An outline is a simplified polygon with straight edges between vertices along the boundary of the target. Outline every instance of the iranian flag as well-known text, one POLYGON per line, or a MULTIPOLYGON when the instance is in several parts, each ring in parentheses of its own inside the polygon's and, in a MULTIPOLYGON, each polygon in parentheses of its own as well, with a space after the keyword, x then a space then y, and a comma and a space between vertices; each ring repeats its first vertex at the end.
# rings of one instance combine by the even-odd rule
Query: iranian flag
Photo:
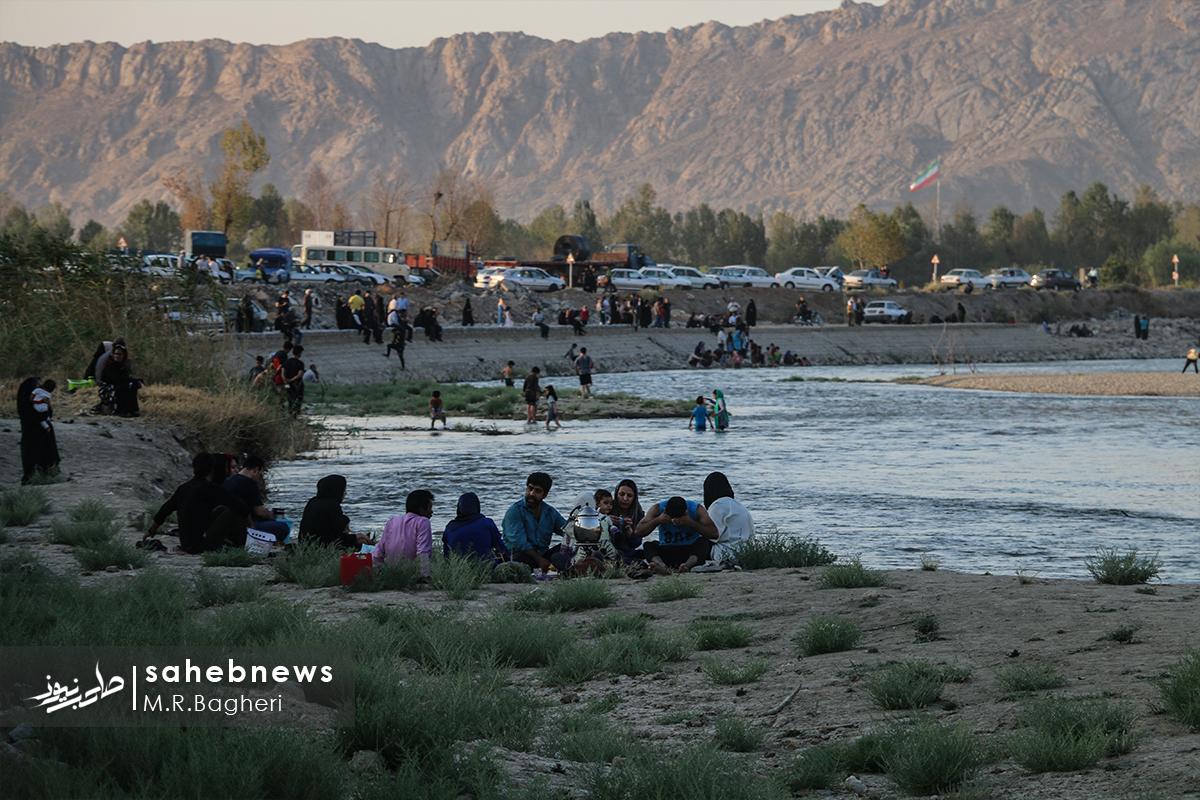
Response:
POLYGON ((939 163, 936 159, 929 167, 914 180, 910 186, 910 191, 915 192, 929 185, 938 177, 939 171, 939 163))

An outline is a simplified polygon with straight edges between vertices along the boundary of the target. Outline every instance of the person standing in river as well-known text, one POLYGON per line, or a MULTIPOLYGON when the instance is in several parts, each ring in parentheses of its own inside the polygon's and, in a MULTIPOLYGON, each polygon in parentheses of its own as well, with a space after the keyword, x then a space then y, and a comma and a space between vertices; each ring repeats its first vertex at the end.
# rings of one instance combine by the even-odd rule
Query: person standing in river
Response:
POLYGON ((540 384, 540 367, 533 366, 530 373, 525 379, 523 386, 523 393, 527 408, 527 424, 536 424, 536 415, 538 400, 541 393, 540 384))

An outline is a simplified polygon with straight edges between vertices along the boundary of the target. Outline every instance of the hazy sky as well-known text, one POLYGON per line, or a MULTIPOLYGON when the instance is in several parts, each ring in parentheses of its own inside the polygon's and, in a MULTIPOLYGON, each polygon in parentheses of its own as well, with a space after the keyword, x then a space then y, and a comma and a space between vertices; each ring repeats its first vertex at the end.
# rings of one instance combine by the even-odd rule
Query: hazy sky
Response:
POLYGON ((213 38, 258 44, 285 44, 309 38, 332 37, 356 38, 394 48, 426 45, 433 39, 464 32, 520 31, 547 39, 584 40, 612 32, 663 31, 713 20, 732 26, 835 8, 840 0, 0 0, 0 40, 36 47, 88 40, 128 45, 149 40, 159 42, 213 38))

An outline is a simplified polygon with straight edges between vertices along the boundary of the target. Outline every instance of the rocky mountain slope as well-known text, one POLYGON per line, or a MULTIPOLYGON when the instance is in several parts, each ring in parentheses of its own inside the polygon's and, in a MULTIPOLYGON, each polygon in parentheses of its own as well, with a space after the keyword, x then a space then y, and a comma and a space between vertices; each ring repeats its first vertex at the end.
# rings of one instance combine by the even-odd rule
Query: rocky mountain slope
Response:
POLYGON ((355 40, 314 39, 283 46, 259 46, 215 40, 121 45, 86 42, 42 49, 0 44, 0 188, 31 207, 55 199, 72 208, 76 226, 90 217, 112 225, 142 198, 166 198, 159 179, 175 166, 219 161, 219 131, 245 117, 266 136, 273 160, 264 176, 286 195, 300 195, 308 168, 317 164, 353 197, 379 171, 427 178, 442 164, 494 182, 501 214, 527 220, 547 204, 586 197, 611 210, 643 182, 651 181, 672 211, 703 202, 749 210, 844 214, 861 201, 883 209, 910 198, 931 205, 933 189, 910 196, 907 184, 938 155, 943 159, 943 213, 961 198, 983 213, 996 205, 1054 208, 1061 193, 1100 180, 1127 198, 1143 183, 1170 200, 1200 197, 1200 8, 1194 0, 894 0, 881 7, 847 1, 837 10, 731 28, 714 22, 660 34, 615 34, 579 42, 552 42, 516 33, 462 35, 399 51, 355 40))

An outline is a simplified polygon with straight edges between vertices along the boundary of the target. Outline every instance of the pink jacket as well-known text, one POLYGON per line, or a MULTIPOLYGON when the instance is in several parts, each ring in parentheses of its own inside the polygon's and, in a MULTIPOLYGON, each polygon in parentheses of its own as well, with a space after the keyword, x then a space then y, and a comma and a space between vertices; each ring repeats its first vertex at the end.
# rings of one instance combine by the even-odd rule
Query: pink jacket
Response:
POLYGON ((372 564, 381 565, 389 559, 396 560, 401 558, 420 562, 423 574, 430 575, 429 563, 432 547, 432 533, 430 519, 415 513, 407 513, 401 516, 395 516, 388 520, 373 552, 372 564))

